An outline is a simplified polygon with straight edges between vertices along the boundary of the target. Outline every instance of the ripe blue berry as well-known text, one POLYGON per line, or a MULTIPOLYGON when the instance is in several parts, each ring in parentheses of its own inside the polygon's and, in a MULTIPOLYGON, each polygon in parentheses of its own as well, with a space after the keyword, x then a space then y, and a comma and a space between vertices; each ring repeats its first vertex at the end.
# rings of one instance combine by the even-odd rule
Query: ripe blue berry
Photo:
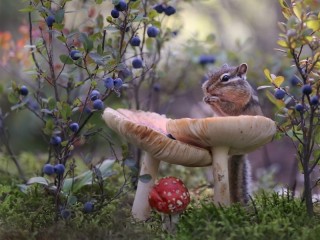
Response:
POLYGON ((56 136, 52 136, 50 142, 52 145, 56 146, 60 145, 60 144, 62 140, 60 136, 54 135, 56 136))
POLYGON ((110 77, 106 77, 108 78, 103 79, 104 85, 107 89, 113 89, 114 87, 114 79, 110 77))
POLYGON ((71 50, 70 52, 70 56, 73 60, 77 60, 82 56, 80 51, 78 50, 71 50))
POLYGON ((319 103, 319 99, 318 96, 312 96, 310 100, 311 105, 317 105, 319 103))
POLYGON ((54 172, 59 175, 62 175, 65 171, 65 166, 62 164, 56 164, 54 167, 54 172))
POLYGON ((62 209, 64 210, 60 210, 62 211, 60 212, 63 219, 67 219, 66 220, 70 218, 71 216, 71 211, 67 209, 62 209))
POLYGON ((130 44, 133 46, 139 46, 141 42, 140 38, 137 36, 135 36, 131 39, 130 44))
POLYGON ((94 101, 100 98, 100 92, 97 90, 92 90, 91 95, 90 93, 90 97, 91 101, 94 101))
POLYGON ((104 108, 104 104, 102 100, 98 99, 97 99, 93 101, 93 108, 97 110, 102 110, 104 108))
POLYGON ((123 82, 121 78, 116 78, 114 81, 114 87, 117 91, 118 90, 122 87, 123 82))
POLYGON ((137 58, 135 58, 134 60, 133 58, 132 64, 133 68, 138 69, 138 68, 142 68, 142 66, 143 64, 141 59, 137 58))
POLYGON ((115 9, 119 11, 125 11, 127 8, 127 4, 124 0, 120 0, 120 1, 116 6, 115 4, 115 9))
POLYGON ((79 126, 78 123, 74 122, 70 124, 69 127, 72 132, 77 132, 79 130, 79 126))
POLYGON ((19 89, 20 95, 25 96, 29 95, 28 94, 28 92, 29 92, 27 87, 23 85, 22 87, 21 85, 20 91, 19 89))
POLYGON ((111 9, 111 16, 114 18, 118 18, 120 15, 119 11, 117 9, 113 9, 112 11, 111 9))
POLYGON ((91 202, 86 202, 84 205, 83 210, 85 213, 89 213, 93 211, 94 207, 94 204, 91 202))
POLYGON ((304 110, 304 106, 301 104, 296 104, 295 109, 296 111, 301 112, 304 110))
POLYGON ((290 78, 290 82, 292 86, 297 86, 300 82, 299 78, 295 76, 293 76, 290 78))
POLYGON ((275 98, 279 100, 283 99, 284 98, 286 93, 285 92, 283 89, 278 88, 274 93, 275 98))
POLYGON ((302 86, 302 93, 307 95, 311 94, 312 90, 312 89, 311 85, 307 84, 306 84, 302 86))
POLYGON ((54 169, 53 165, 49 164, 45 164, 43 168, 43 173, 49 175, 51 175, 55 172, 54 169))
POLYGON ((210 64, 211 64, 215 63, 216 59, 213 55, 201 55, 199 58, 199 64, 203 65, 210 64))
POLYGON ((55 17, 51 15, 49 16, 45 19, 45 20, 47 24, 48 27, 52 27, 54 22, 55 22, 55 17))
POLYGON ((148 37, 152 38, 156 37, 159 33, 159 29, 157 27, 151 26, 149 28, 148 26, 147 33, 148 37))
POLYGON ((175 12, 176 14, 176 9, 175 8, 171 6, 167 6, 164 10, 165 15, 169 16, 174 14, 175 12))
POLYGON ((159 83, 155 83, 154 85, 153 83, 153 89, 155 92, 159 92, 161 89, 161 87, 159 83))
POLYGON ((165 8, 164 8, 163 4, 158 4, 154 6, 153 9, 157 11, 157 12, 161 14, 162 13, 163 13, 165 8))

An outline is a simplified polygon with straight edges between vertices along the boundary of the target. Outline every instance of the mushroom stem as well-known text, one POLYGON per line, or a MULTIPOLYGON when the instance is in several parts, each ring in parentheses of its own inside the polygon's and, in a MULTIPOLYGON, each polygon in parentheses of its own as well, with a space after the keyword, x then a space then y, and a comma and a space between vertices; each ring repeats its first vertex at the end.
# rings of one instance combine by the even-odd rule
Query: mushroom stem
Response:
POLYGON ((177 228, 176 227, 179 221, 180 214, 163 214, 162 212, 161 216, 162 220, 162 229, 166 231, 171 234, 177 233, 176 232, 177 228))
POLYGON ((229 148, 227 147, 219 147, 215 146, 217 147, 212 148, 212 153, 213 161, 212 168, 213 166, 214 188, 214 202, 216 205, 229 206, 231 203, 230 189, 229 182, 229 162, 228 164, 229 158, 229 154, 228 156, 229 148))
POLYGON ((151 209, 148 202, 148 196, 151 189, 154 185, 157 175, 160 162, 160 161, 154 158, 149 154, 146 152, 143 158, 141 165, 140 175, 148 174, 152 177, 150 181, 146 183, 145 183, 140 180, 138 182, 136 193, 132 208, 132 216, 138 220, 145 221, 150 215, 151 209))

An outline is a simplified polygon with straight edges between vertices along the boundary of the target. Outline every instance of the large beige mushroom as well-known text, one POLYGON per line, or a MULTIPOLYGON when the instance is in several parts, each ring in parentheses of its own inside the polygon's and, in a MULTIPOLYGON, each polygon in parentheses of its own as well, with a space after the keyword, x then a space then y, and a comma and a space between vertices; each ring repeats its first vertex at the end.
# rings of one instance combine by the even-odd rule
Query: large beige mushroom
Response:
POLYGON ((187 118, 167 121, 167 131, 173 135, 177 140, 197 146, 210 149, 212 153, 213 162, 214 190, 214 203, 226 206, 230 205, 232 203, 230 191, 230 184, 229 167, 229 157, 233 155, 240 155, 248 153, 271 141, 276 131, 276 125, 271 119, 261 116, 232 116, 228 117, 215 117, 199 119, 191 119, 187 118))
POLYGON ((144 220, 148 218, 150 214, 150 207, 148 203, 148 195, 156 179, 160 161, 163 161, 168 163, 191 167, 202 167, 212 165, 212 158, 208 150, 187 144, 173 139, 167 136, 166 125, 168 120, 165 116, 155 113, 122 109, 115 110, 110 108, 106 108, 103 114, 103 118, 107 125, 121 136, 134 145, 140 148, 146 152, 141 164, 140 175, 150 174, 152 178, 147 184, 139 180, 132 209, 132 213, 135 218, 139 220, 144 220))

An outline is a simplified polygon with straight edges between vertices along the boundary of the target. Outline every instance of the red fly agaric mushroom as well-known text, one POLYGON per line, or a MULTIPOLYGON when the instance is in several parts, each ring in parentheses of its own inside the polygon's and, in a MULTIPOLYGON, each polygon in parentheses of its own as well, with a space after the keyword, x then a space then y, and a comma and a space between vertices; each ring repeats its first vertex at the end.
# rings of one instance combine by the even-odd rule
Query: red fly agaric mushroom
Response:
POLYGON ((171 177, 165 177, 157 181, 151 190, 148 198, 151 208, 162 214, 163 222, 163 228, 170 232, 175 232, 175 225, 178 221, 179 217, 179 214, 183 212, 187 207, 190 202, 190 195, 187 188, 181 180, 175 177, 169 176, 171 177))
POLYGON ((246 116, 241 116, 215 117, 199 119, 191 119, 187 118, 174 120, 168 120, 167 125, 167 130, 178 140, 201 147, 211 149, 213 162, 214 190, 214 202, 217 204, 221 204, 227 206, 232 203, 231 196, 235 194, 230 192, 230 184, 236 184, 229 181, 231 180, 229 165, 229 156, 246 154, 271 141, 276 131, 276 125, 271 119, 261 116, 246 116))
POLYGON ((119 109, 115 110, 110 108, 106 108, 103 114, 103 118, 109 127, 132 144, 140 148, 146 152, 142 160, 140 170, 140 175, 150 174, 152 178, 148 183, 139 180, 135 197, 132 209, 132 213, 135 218, 139 220, 146 220, 150 214, 150 207, 148 203, 148 195, 152 187, 157 176, 160 161, 164 161, 173 164, 192 167, 202 167, 212 165, 212 158, 208 150, 184 143, 173 139, 167 136, 169 134, 166 130, 166 124, 168 120, 165 116, 150 112, 138 111, 123 109, 119 109))

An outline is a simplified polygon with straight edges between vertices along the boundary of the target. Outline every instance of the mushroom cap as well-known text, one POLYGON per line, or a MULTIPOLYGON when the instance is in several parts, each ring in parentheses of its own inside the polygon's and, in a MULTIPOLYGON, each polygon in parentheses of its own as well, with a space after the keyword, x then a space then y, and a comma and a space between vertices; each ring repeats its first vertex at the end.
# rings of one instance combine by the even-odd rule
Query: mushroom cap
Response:
POLYGON ((166 177, 162 178, 156 182, 154 186, 151 190, 148 198, 150 207, 161 213, 168 214, 178 214, 184 211, 190 202, 190 195, 187 188, 181 180, 175 177, 169 176, 171 177, 166 177))
POLYGON ((192 119, 186 118, 175 120, 168 120, 166 125, 167 131, 173 135, 178 140, 204 148, 229 147, 229 155, 245 154, 254 150, 272 140, 273 137, 276 132, 276 125, 274 121, 268 118, 261 116, 249 116, 244 115, 240 116, 216 117, 198 119, 192 119))
POLYGON ((119 109, 115 110, 110 108, 106 108, 102 116, 108 126, 120 135, 124 137, 127 141, 133 144, 147 152, 154 158, 158 160, 167 162, 172 164, 176 164, 185 166, 200 167, 212 165, 212 158, 208 150, 191 145, 172 139, 167 136, 166 125, 168 119, 163 115, 151 112, 138 111, 123 109, 119 109))

